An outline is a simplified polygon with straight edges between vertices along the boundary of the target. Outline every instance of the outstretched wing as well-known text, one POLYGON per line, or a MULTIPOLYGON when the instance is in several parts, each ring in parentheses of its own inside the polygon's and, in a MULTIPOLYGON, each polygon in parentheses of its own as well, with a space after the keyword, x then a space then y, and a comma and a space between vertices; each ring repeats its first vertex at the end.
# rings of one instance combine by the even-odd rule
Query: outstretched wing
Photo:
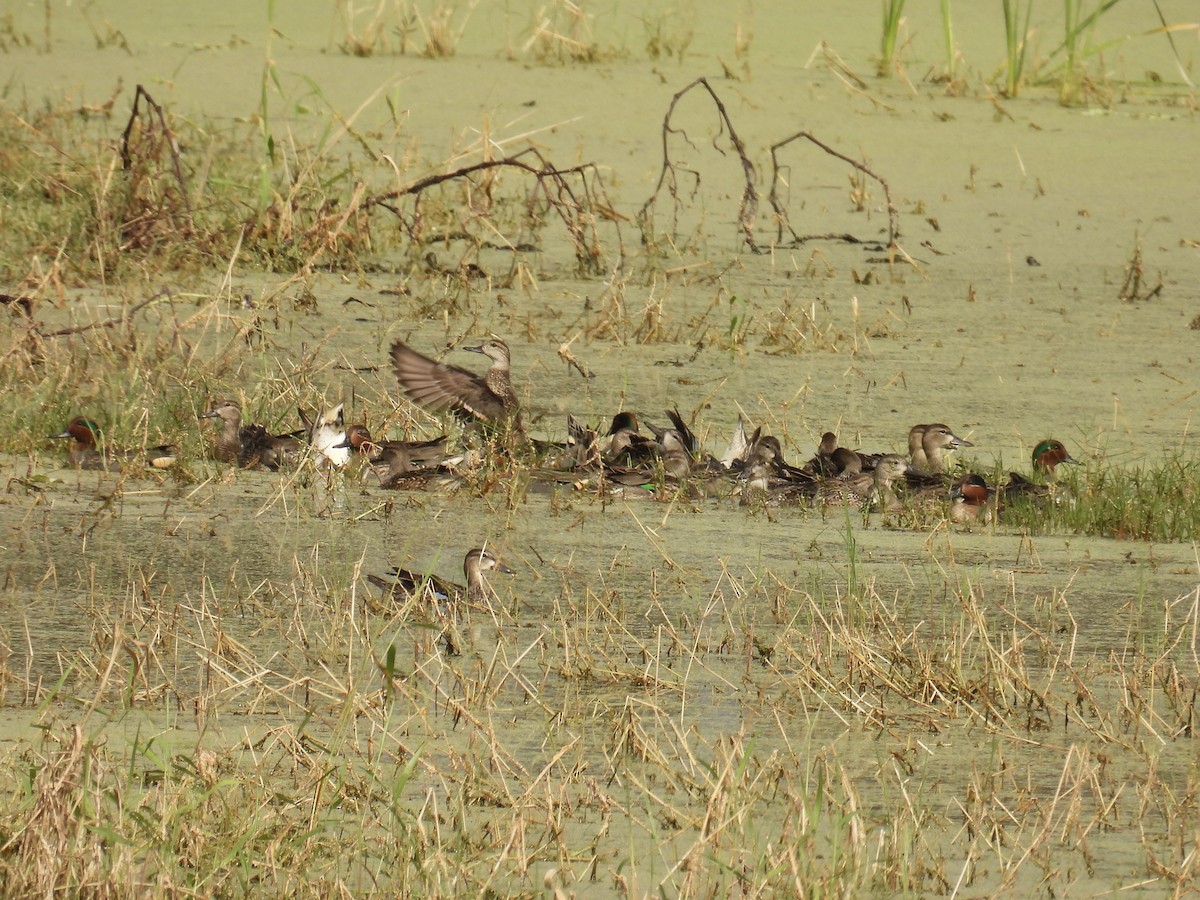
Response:
POLYGON ((402 342, 396 341, 391 348, 393 367, 401 388, 414 403, 428 410, 435 411, 449 409, 462 418, 492 421, 504 415, 504 404, 487 386, 482 378, 463 368, 435 361, 412 349, 402 342))

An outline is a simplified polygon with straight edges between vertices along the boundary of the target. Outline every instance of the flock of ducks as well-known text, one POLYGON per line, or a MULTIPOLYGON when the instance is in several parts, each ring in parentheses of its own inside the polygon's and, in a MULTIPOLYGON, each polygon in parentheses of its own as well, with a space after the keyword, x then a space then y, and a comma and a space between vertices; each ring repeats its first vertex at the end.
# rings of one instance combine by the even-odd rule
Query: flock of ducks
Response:
MULTIPOLYGON (((566 441, 554 445, 525 437, 518 396, 510 377, 510 350, 503 340, 493 338, 466 350, 486 356, 492 363, 483 375, 429 358, 398 340, 389 351, 398 385, 413 403, 431 412, 450 412, 463 423, 466 442, 500 455, 524 452, 537 461, 531 469, 533 484, 562 484, 626 496, 655 496, 667 488, 690 495, 736 495, 742 505, 837 505, 893 511, 915 503, 948 503, 948 518, 959 523, 994 521, 1003 505, 1019 497, 1052 497, 1055 466, 1076 463, 1060 440, 1044 439, 1033 451, 1033 479, 1011 472, 1007 484, 993 488, 977 473, 950 476, 947 454, 971 444, 942 423, 917 424, 909 430, 907 455, 866 453, 841 447, 832 431, 824 434, 813 458, 798 467, 786 462, 779 439, 738 422, 728 449, 719 459, 707 454, 677 409, 666 411, 669 427, 647 424, 645 434, 633 412, 617 413, 604 436, 568 415, 566 441)), ((212 447, 215 458, 241 467, 275 470, 310 452, 333 468, 356 463, 376 474, 384 489, 417 489, 458 483, 473 451, 451 456, 446 435, 427 441, 376 440, 364 424, 344 425, 342 404, 321 411, 311 420, 302 410, 303 429, 276 435, 262 425, 245 423, 238 402, 221 399, 198 418, 221 422, 212 447)), ((387 578, 368 576, 389 597, 425 598, 439 618, 450 621, 454 607, 483 603, 491 596, 485 573, 507 570, 491 552, 478 547, 464 558, 465 586, 395 568, 387 578)), ((78 415, 54 438, 71 439, 70 462, 82 468, 115 469, 138 457, 149 465, 166 466, 173 462, 173 448, 164 445, 126 453, 98 447, 100 430, 94 421, 78 415)), ((446 630, 447 647, 454 644, 446 630)))

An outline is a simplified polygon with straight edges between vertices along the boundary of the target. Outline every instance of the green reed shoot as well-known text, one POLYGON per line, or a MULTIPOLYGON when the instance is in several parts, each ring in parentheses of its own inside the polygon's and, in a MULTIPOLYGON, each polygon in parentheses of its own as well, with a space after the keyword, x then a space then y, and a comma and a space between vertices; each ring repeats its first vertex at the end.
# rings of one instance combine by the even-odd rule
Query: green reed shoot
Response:
POLYGON ((1027 0, 1023 22, 1020 15, 1019 0, 1003 0, 1003 9, 1005 24, 1006 52, 1004 93, 1010 97, 1017 97, 1023 79, 1028 45, 1029 25, 1032 12, 1033 0, 1027 0))
POLYGON ((1064 26, 1062 43, 1051 52, 1048 58, 1053 59, 1061 53, 1064 57, 1061 64, 1060 89, 1060 102, 1067 105, 1078 101, 1083 60, 1113 45, 1127 40, 1129 36, 1122 36, 1101 46, 1091 46, 1090 37, 1100 18, 1121 0, 1105 0, 1097 5, 1090 13, 1084 14, 1084 0, 1064 0, 1064 26))
POLYGON ((941 15, 945 50, 946 54, 946 76, 948 81, 954 82, 956 78, 957 64, 957 54, 954 41, 951 6, 951 0, 940 0, 941 15))
POLYGON ((897 45, 899 27, 902 20, 905 0, 882 0, 882 22, 881 55, 877 73, 882 77, 889 77, 893 70, 897 45))

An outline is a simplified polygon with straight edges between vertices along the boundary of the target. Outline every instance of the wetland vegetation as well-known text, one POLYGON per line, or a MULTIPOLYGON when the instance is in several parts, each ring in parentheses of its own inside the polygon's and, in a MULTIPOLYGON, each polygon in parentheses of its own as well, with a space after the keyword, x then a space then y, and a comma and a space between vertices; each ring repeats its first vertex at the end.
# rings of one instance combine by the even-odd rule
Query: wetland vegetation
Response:
POLYGON ((0 385, 4 392, 0 710, 0 883, 8 895, 578 895, 1185 896, 1198 888, 1196 715, 1200 670, 1200 470, 1192 430, 1200 346, 1200 238, 1194 215, 1197 26, 1172 6, 1010 4, 988 13, 958 3, 886 3, 881 19, 846 17, 836 2, 769 12, 748 4, 377 4, 264 4, 224 13, 146 11, 118 2, 10 11, 0 22, 0 52, 15 70, 0 94, 0 385), (753 504, 671 488, 639 500, 537 482, 521 454, 499 454, 466 471, 458 490, 393 491, 307 456, 275 473, 236 468, 212 459, 213 431, 197 418, 225 397, 274 433, 300 427, 296 412, 335 404, 382 437, 432 437, 458 425, 403 400, 387 357, 395 339, 458 366, 489 333, 506 339, 530 436, 560 442, 568 413, 595 425, 628 408, 654 421, 677 405, 708 451, 721 455, 739 417, 777 436, 789 460, 807 460, 827 429, 849 446, 901 454, 912 423, 944 420, 973 443, 953 463, 998 484, 1053 435, 1083 464, 1058 471, 1059 501, 1010 505, 990 524, 956 525, 943 502, 879 510, 753 504), (487 547, 514 573, 492 575, 493 598, 465 606, 452 649, 429 602, 382 599, 368 578, 396 565, 458 581, 470 548, 487 547), (175 446, 175 465, 75 470, 54 435, 79 414, 98 422, 102 448, 175 446))

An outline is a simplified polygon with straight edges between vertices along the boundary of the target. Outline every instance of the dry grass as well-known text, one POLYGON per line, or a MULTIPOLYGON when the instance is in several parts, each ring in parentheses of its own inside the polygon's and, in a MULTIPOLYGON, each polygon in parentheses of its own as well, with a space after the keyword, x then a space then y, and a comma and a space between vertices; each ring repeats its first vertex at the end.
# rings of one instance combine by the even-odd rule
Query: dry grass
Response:
MULTIPOLYGON (((1024 891, 1045 882, 1068 885, 1067 870, 1165 890, 1193 888, 1194 776, 1171 760, 1187 757, 1194 725, 1200 592, 1181 597, 1161 614, 1142 612, 1161 640, 1086 649, 1069 589, 1043 603, 1020 587, 997 597, 951 571, 931 591, 950 600, 941 617, 920 614, 932 597, 889 595, 857 568, 852 544, 843 575, 812 592, 771 568, 686 573, 665 559, 651 571, 648 595, 618 574, 598 579, 566 563, 539 567, 535 592, 501 586, 501 607, 472 615, 462 656, 446 657, 420 609, 369 610, 359 558, 324 553, 321 542, 293 557, 291 578, 259 581, 239 573, 187 587, 166 579, 169 551, 132 568, 114 583, 58 584, 59 603, 75 608, 81 630, 75 647, 23 671, 10 656, 4 682, 7 699, 35 708, 38 731, 6 749, 7 804, 0 810, 0 879, 8 893, 193 894, 397 891, 430 895, 598 888, 634 896, 665 891, 683 896, 790 891, 909 893, 1024 891), (1125 844, 1117 871, 1106 857, 1125 844)), ((120 540, 129 529, 117 518, 93 539, 120 540)))

